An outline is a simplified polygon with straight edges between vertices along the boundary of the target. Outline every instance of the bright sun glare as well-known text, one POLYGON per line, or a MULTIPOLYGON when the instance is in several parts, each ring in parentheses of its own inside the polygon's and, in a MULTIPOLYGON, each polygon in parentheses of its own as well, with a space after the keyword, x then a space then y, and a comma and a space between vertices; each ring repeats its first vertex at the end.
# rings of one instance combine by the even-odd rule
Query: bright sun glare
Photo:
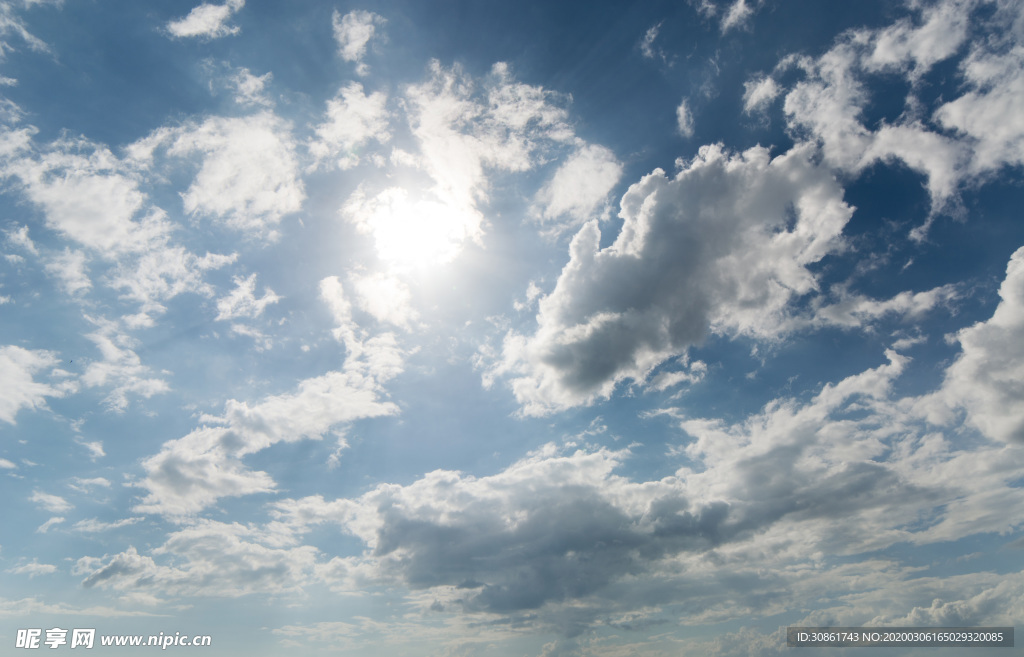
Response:
POLYGON ((379 257, 393 269, 410 270, 448 263, 456 257, 466 240, 476 237, 480 231, 480 215, 472 208, 463 208, 433 200, 412 200, 404 189, 392 188, 380 194, 359 223, 360 229, 372 235, 379 257))

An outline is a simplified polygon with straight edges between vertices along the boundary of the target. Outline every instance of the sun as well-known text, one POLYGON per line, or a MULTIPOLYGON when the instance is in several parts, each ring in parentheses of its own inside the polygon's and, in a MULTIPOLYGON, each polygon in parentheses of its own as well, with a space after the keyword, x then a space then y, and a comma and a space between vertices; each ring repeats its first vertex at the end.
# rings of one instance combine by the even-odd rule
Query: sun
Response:
POLYGON ((345 209, 359 230, 373 238, 378 257, 393 270, 401 271, 418 270, 451 262, 462 249, 467 240, 479 238, 482 217, 476 209, 429 198, 413 199, 405 188, 394 187, 384 190, 371 199, 359 199, 345 209))

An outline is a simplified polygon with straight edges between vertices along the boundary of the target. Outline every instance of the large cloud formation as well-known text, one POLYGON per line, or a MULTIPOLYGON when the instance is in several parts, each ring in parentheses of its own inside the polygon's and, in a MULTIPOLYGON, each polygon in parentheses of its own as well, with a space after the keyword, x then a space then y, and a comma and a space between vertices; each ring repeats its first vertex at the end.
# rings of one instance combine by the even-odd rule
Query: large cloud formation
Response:
POLYGON ((817 289, 816 279, 807 267, 841 246, 840 233, 852 213, 830 171, 811 162, 812 148, 802 146, 773 159, 762 146, 734 155, 719 146, 706 146, 671 179, 660 168, 630 187, 620 203, 624 225, 612 245, 600 248, 601 233, 595 221, 584 226, 572 241, 569 260, 552 292, 540 301, 537 332, 530 337, 511 332, 504 342, 504 358, 494 373, 512 372, 514 393, 527 414, 539 414, 609 396, 622 380, 643 381, 655 366, 701 341, 709 330, 765 336, 777 331, 791 300, 817 289))

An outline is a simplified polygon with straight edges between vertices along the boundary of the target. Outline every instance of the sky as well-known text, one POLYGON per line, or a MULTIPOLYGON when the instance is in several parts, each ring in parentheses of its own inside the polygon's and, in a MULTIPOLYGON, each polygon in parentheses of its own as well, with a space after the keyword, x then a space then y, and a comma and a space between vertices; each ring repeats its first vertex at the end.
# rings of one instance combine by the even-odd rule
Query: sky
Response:
MULTIPOLYGON (((659 656, 763 656, 787 654, 786 626, 1024 626, 1024 3, 1014 0, 820 2, 813 0, 323 2, 0 0, 0 499, 0 643, 12 651, 20 629, 94 628, 98 635, 210 635, 209 655, 659 656)), ((878 657, 926 655, 926 649, 876 649, 878 657)))

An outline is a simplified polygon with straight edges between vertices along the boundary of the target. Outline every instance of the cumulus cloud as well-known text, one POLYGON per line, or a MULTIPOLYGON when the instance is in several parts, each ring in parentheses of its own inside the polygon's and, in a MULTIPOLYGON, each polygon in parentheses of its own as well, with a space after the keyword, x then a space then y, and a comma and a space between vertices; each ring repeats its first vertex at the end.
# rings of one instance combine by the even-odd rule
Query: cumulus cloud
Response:
POLYGON ((338 45, 339 53, 345 61, 356 62, 356 72, 360 75, 366 75, 370 69, 362 60, 369 43, 377 33, 378 28, 382 27, 387 22, 382 16, 365 10, 356 10, 341 16, 336 10, 333 14, 332 19, 334 37, 338 45))
POLYGON ((744 93, 743 97, 744 111, 748 114, 764 110, 779 94, 781 90, 776 82, 771 77, 766 76, 749 80, 744 83, 744 93))
POLYGON ((85 588, 111 589, 128 595, 148 593, 156 603, 160 596, 201 595, 219 597, 234 597, 255 593, 283 594, 295 592, 311 572, 316 553, 313 547, 278 548, 268 544, 264 535, 256 529, 238 524, 200 520, 194 524, 170 534, 164 544, 154 549, 152 554, 174 565, 161 565, 151 556, 141 555, 134 546, 118 554, 78 559, 73 572, 83 577, 82 584, 85 588))
MULTIPOLYGON (((882 28, 853 30, 839 37, 833 47, 821 57, 791 56, 780 62, 779 69, 801 68, 807 76, 785 92, 784 110, 792 131, 819 141, 829 165, 855 174, 878 162, 903 164, 925 176, 934 212, 948 208, 965 183, 970 183, 1007 165, 1014 166, 1024 162, 1024 127, 1016 110, 1024 96, 1024 74, 1020 73, 1024 59, 1024 43, 1009 27, 1020 22, 1021 9, 1013 3, 984 3, 947 0, 936 3, 913 5, 914 15, 882 28), (967 92, 928 110, 916 91, 924 74, 958 54, 969 42, 971 50, 958 66, 967 92), (868 83, 882 75, 899 75, 908 86, 904 114, 881 121, 875 129, 864 124, 864 111, 871 101, 868 83), (993 30, 989 38, 971 40, 972 31, 982 24, 993 30), (989 4, 994 16, 986 17, 980 5, 989 4)), ((748 113, 779 91, 769 77, 747 88, 745 99, 748 113)), ((927 224, 913 234, 920 238, 927 224)))
POLYGON ((234 277, 235 289, 217 301, 218 314, 214 320, 221 321, 231 320, 239 318, 257 318, 263 313, 267 306, 278 302, 281 298, 268 288, 264 288, 263 296, 257 299, 255 295, 255 291, 257 274, 253 273, 248 278, 234 277))
POLYGON ((359 559, 329 563, 324 571, 349 574, 337 582, 340 587, 358 585, 360 574, 397 580, 414 589, 434 589, 444 602, 466 610, 506 614, 537 609, 548 603, 584 598, 626 575, 645 573, 652 563, 682 550, 702 550, 716 543, 728 510, 716 505, 695 507, 682 497, 674 479, 638 484, 611 473, 627 454, 604 450, 563 454, 551 444, 496 475, 479 478, 438 470, 407 486, 382 485, 357 499, 328 502, 318 496, 274 504, 278 522, 301 534, 315 524, 338 523, 367 543, 369 567, 359 568, 359 559))
POLYGON ((869 98, 859 74, 863 52, 859 42, 851 36, 817 60, 801 59, 800 64, 808 74, 808 79, 799 82, 785 95, 784 108, 791 127, 819 142, 827 162, 835 168, 857 173, 877 162, 900 161, 927 177, 927 187, 935 208, 941 208, 956 192, 959 177, 958 169, 968 154, 964 146, 949 138, 931 131, 918 121, 910 120, 901 123, 885 124, 873 131, 862 124, 861 115, 869 98))
POLYGON ((66 294, 73 295, 91 289, 92 283, 87 272, 87 257, 84 252, 77 250, 72 251, 69 247, 65 247, 63 253, 56 255, 46 265, 47 272, 56 277, 60 283, 61 287, 66 294))
POLYGON ((87 265, 95 260, 114 266, 104 282, 142 306, 134 321, 138 325, 152 325, 151 315, 164 312, 162 302, 184 292, 209 293, 202 279, 202 272, 231 262, 234 257, 215 254, 198 256, 171 241, 173 227, 165 211, 152 205, 142 188, 136 160, 118 158, 107 148, 84 139, 62 138, 41 148, 31 141, 35 129, 26 129, 0 166, 3 176, 18 181, 26 198, 42 210, 46 227, 84 249, 66 248, 65 252, 47 259, 46 270, 56 276, 67 293, 76 294, 92 288, 87 265))
POLYGON ((185 209, 189 213, 214 217, 239 230, 272 234, 271 229, 283 216, 299 210, 305 197, 304 185, 299 176, 297 156, 289 124, 270 112, 262 112, 251 116, 230 118, 213 117, 196 126, 189 126, 155 135, 157 139, 172 139, 167 152, 173 156, 186 156, 196 153, 202 154, 202 163, 196 177, 182 196, 185 209))
POLYGON ((622 200, 620 215, 625 223, 613 244, 601 249, 599 228, 593 221, 582 228, 572 241, 569 263, 565 266, 553 292, 539 301, 538 330, 532 337, 510 332, 504 342, 503 359, 491 375, 513 374, 512 387, 526 414, 540 414, 610 396, 616 384, 627 379, 642 383, 654 367, 701 341, 709 331, 769 336, 780 330, 790 300, 817 290, 816 279, 806 267, 841 246, 840 233, 853 211, 842 200, 842 191, 828 171, 810 162, 811 150, 801 147, 772 160, 763 147, 732 155, 717 146, 707 146, 672 179, 659 169, 629 188, 622 200))
POLYGON ((88 387, 104 387, 110 389, 105 401, 110 410, 122 412, 129 406, 129 394, 145 398, 170 390, 165 380, 152 375, 150 368, 143 365, 140 358, 133 349, 137 345, 137 341, 119 329, 117 323, 103 318, 93 318, 85 317, 97 326, 97 330, 84 336, 96 345, 102 356, 102 360, 92 362, 88 364, 81 378, 83 384, 88 387))
MULTIPOLYGON (((253 405, 243 401, 229 400, 222 416, 203 416, 203 425, 181 438, 164 443, 159 453, 142 461, 147 475, 140 485, 149 492, 135 510, 139 512, 159 513, 178 518, 192 515, 224 497, 275 491, 275 483, 266 472, 251 469, 244 464, 243 458, 279 443, 321 438, 332 428, 360 419, 395 414, 398 409, 393 403, 380 400, 380 382, 401 370, 401 360, 392 336, 362 340, 354 334, 357 329, 348 314, 342 318, 347 323, 337 331, 348 350, 344 369, 300 381, 295 392, 269 396, 253 405)), ((340 290, 340 282, 333 277, 322 285, 323 293, 337 316, 351 309, 340 290)))
POLYGON ((348 169, 359 163, 358 148, 371 140, 385 144, 390 138, 388 127, 389 114, 386 107, 387 95, 379 91, 366 95, 360 83, 352 82, 340 90, 336 97, 328 101, 324 122, 316 127, 316 140, 310 142, 309 151, 318 164, 329 159, 341 169, 348 169))
POLYGON ((266 85, 272 80, 272 73, 268 72, 261 76, 253 75, 248 68, 241 68, 229 81, 235 92, 235 99, 240 105, 272 106, 273 102, 265 94, 266 85))
POLYGON ((121 298, 139 302, 139 312, 125 318, 125 322, 132 328, 153 326, 154 322, 153 315, 162 314, 166 309, 163 302, 183 293, 192 292, 205 296, 212 296, 213 288, 202 278, 207 271, 219 269, 235 261, 238 254, 227 255, 207 253, 202 256, 189 252, 185 247, 167 244, 131 258, 119 260, 108 280, 110 286, 121 291, 121 298))
POLYGON ((791 326, 793 329, 804 326, 837 326, 849 328, 857 328, 869 325, 875 320, 887 316, 897 316, 904 320, 917 319, 941 305, 948 305, 960 297, 960 293, 956 285, 946 285, 920 292, 903 291, 888 299, 882 300, 873 299, 861 294, 852 293, 844 286, 836 286, 831 292, 831 301, 820 296, 812 301, 812 308, 808 315, 793 317, 791 326))
POLYGON ((7 241, 11 244, 33 255, 39 255, 39 252, 29 234, 28 226, 24 225, 16 229, 9 229, 4 231, 7 241))
POLYGON ((162 212, 145 206, 146 197, 128 167, 106 148, 83 140, 60 139, 34 157, 25 151, 21 157, 4 161, 4 175, 20 179, 27 197, 45 211, 47 227, 98 253, 117 255, 143 252, 166 240, 171 228, 162 212))
POLYGON ((411 306, 412 298, 408 287, 397 277, 382 273, 366 274, 354 273, 349 276, 355 295, 355 300, 358 307, 379 321, 389 323, 398 327, 408 329, 418 316, 411 306))
MULTIPOLYGON (((561 634, 563 647, 582 646, 589 631, 601 627, 628 629, 681 618, 690 623, 714 623, 777 615, 813 595, 825 601, 804 624, 883 625, 935 624, 1004 625, 1024 603, 1024 581, 1017 575, 983 571, 955 577, 922 577, 919 570, 876 556, 891 545, 925 545, 1021 529, 1021 518, 1004 510, 1024 506, 1024 453, 1017 446, 961 439, 956 419, 932 411, 949 387, 959 385, 964 361, 985 357, 1015 340, 1024 316, 1024 248, 1011 259, 1000 305, 991 319, 959 333, 964 354, 951 365, 940 390, 917 397, 899 397, 895 391, 910 359, 890 350, 884 363, 824 386, 813 397, 782 397, 735 421, 691 416, 671 407, 659 412, 686 434, 666 458, 678 460, 674 474, 650 481, 621 475, 631 450, 548 444, 492 475, 478 476, 437 469, 408 484, 383 483, 356 497, 330 500, 318 495, 272 502, 270 522, 262 526, 199 521, 173 534, 148 556, 132 548, 113 555, 81 558, 74 569, 86 587, 176 596, 298 592, 314 579, 344 593, 382 585, 406 589, 409 603, 474 624, 500 622, 561 634), (364 543, 362 555, 340 556, 303 544, 315 527, 336 526, 364 543)), ((206 427, 163 450, 200 459, 209 449, 237 450, 232 458, 214 458, 210 470, 227 473, 239 465, 237 457, 303 431, 320 432, 333 420, 309 421, 314 404, 304 390, 250 407, 233 401, 218 423, 232 429, 231 437, 206 427)), ((338 339, 359 337, 340 279, 322 282, 322 293, 339 323, 338 339)), ((744 636, 767 649, 776 644, 756 632, 743 632, 703 648, 725 655, 744 636)), ((318 629, 359 639, 368 632, 357 625, 318 629)), ((196 470, 165 470, 178 485, 196 470)))
POLYGON ((870 35, 870 47, 864 61, 867 70, 900 70, 916 77, 937 63, 953 55, 968 37, 969 15, 977 3, 972 0, 947 0, 929 5, 922 5, 919 21, 905 18, 870 35))
MULTIPOLYGON (((322 280, 320 284, 320 295, 332 314, 337 325, 332 331, 334 338, 346 346, 345 370, 366 377, 368 382, 384 383, 403 371, 405 354, 393 332, 372 334, 360 327, 353 317, 351 301, 340 279, 332 276, 322 280)), ((364 307, 380 321, 400 322, 400 326, 416 317, 413 311, 408 307, 404 285, 396 279, 371 277, 363 286, 363 292, 356 291, 357 304, 364 307), (382 284, 393 289, 387 290, 395 296, 388 300, 368 300, 364 295, 372 290, 373 286, 382 284)), ((356 286, 362 281, 361 276, 355 276, 351 283, 356 286)))
POLYGON ((227 22, 230 17, 244 7, 245 0, 226 0, 225 4, 217 5, 204 3, 192 9, 186 17, 166 23, 166 28, 171 35, 180 38, 194 37, 217 38, 240 33, 240 27, 228 25, 227 22))
POLYGON ((779 614, 812 594, 836 601, 817 625, 841 619, 843 624, 911 624, 900 619, 964 620, 976 625, 1007 621, 1006 608, 1024 602, 1019 578, 984 571, 956 578, 922 578, 918 570, 879 558, 849 560, 853 555, 874 555, 893 544, 934 544, 974 535, 1017 531, 1021 518, 1004 511, 1024 503, 1024 492, 1015 484, 1024 473, 1024 452, 1002 444, 977 445, 947 439, 922 412, 921 398, 895 396, 895 385, 910 359, 888 351, 887 362, 823 387, 811 399, 779 398, 738 422, 689 417, 672 408, 664 411, 690 438, 674 456, 683 462, 672 476, 640 482, 616 473, 631 457, 629 450, 545 446, 495 474, 481 477, 438 469, 409 484, 382 484, 356 498, 328 500, 319 495, 275 502, 266 531, 283 545, 298 545, 313 528, 338 525, 367 546, 362 556, 334 557, 315 566, 317 576, 341 593, 383 584, 407 587, 410 599, 449 613, 457 612, 483 621, 497 617, 574 637, 602 624, 657 623, 660 616, 696 624, 779 614), (1003 580, 1014 580, 997 594, 990 587, 1003 580))
POLYGON ((991 318, 959 331, 956 336, 962 347, 962 353, 947 371, 944 389, 950 404, 966 407, 968 422, 993 439, 1024 444, 1024 246, 1015 252, 1008 263, 1006 276, 999 290, 1001 301, 991 318))
POLYGON ((35 380, 35 375, 43 370, 56 367, 59 361, 54 353, 43 350, 30 350, 14 345, 0 346, 0 419, 12 425, 18 412, 22 408, 35 409, 45 408, 47 397, 59 398, 76 390, 76 385, 70 381, 54 383, 42 383, 35 380))
POLYGON ((535 195, 536 210, 542 221, 548 222, 567 216, 571 221, 566 227, 581 224, 594 216, 605 202, 611 190, 618 182, 622 173, 622 165, 610 150, 600 145, 583 144, 561 164, 552 177, 535 195))
POLYGON ((1024 121, 1017 110, 1024 101, 1024 42, 1005 53, 988 52, 984 45, 976 45, 960 67, 971 90, 937 109, 933 117, 944 127, 964 135, 971 141, 972 153, 969 169, 972 174, 979 175, 996 170, 1005 165, 1024 165, 1024 121))

